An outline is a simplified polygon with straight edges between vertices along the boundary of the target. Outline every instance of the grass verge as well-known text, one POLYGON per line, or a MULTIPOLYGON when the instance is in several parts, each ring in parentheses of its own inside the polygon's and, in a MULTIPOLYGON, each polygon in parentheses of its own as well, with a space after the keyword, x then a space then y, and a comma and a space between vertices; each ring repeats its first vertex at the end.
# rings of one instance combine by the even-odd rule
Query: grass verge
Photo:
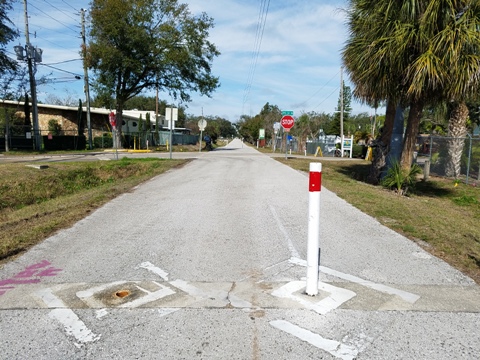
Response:
POLYGON ((450 179, 436 178, 430 178, 428 182, 419 181, 408 196, 400 196, 380 186, 373 186, 365 182, 371 163, 363 160, 353 161, 327 161, 296 158, 277 158, 277 160, 293 168, 308 172, 310 161, 322 161, 322 185, 363 212, 370 215, 386 226, 416 242, 427 251, 444 260, 473 279, 480 285, 480 228, 477 222, 480 218, 480 189, 475 186, 457 183, 450 179))
POLYGON ((5 164, 0 167, 0 263, 7 261, 61 229, 70 226, 103 204, 143 182, 170 169, 185 164, 189 160, 145 159, 124 159, 118 161, 104 162, 48 163, 48 168, 41 170, 20 164, 5 164))

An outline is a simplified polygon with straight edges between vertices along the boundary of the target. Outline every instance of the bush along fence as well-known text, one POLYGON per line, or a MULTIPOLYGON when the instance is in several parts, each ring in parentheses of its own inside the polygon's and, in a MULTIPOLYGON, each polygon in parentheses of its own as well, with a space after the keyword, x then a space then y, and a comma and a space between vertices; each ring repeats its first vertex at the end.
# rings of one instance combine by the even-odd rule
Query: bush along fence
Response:
POLYGON ((460 138, 433 136, 419 136, 417 140, 418 147, 415 156, 416 162, 424 168, 424 175, 427 180, 430 175, 451 178, 463 181, 467 184, 480 182, 480 138, 467 134, 467 137, 460 138))

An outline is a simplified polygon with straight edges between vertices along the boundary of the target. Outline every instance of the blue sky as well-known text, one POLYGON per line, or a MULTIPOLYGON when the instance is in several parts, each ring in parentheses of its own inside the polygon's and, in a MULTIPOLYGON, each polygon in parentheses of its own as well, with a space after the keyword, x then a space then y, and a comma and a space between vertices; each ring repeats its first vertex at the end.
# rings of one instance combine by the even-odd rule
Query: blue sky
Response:
MULTIPOLYGON (((346 1, 244 0, 183 0, 193 13, 205 12, 215 19, 215 28, 210 31, 210 39, 218 48, 222 54, 213 61, 213 74, 220 78, 221 87, 209 98, 192 94, 193 101, 187 104, 187 114, 204 115, 220 116, 234 122, 243 114, 256 115, 267 102, 278 106, 283 110, 293 110, 295 117, 310 111, 334 113, 339 94, 341 61, 340 52, 347 35, 343 13, 340 9, 346 6, 346 1), (254 56, 256 48, 259 56, 254 56), (260 27, 262 37, 257 31, 260 27)), ((81 43, 80 30, 80 9, 89 7, 89 0, 29 0, 28 5, 30 42, 43 50, 43 64, 38 66, 37 78, 46 75, 51 81, 38 87, 38 99, 44 101, 52 94, 60 98, 83 98, 83 80, 75 80, 75 75, 83 76, 83 69, 79 53, 81 43)), ((13 45, 25 44, 25 27, 23 1, 18 1, 9 16, 22 35, 6 49, 13 58, 13 45)), ((353 113, 373 113, 373 109, 354 101, 352 105, 353 113)), ((170 97, 165 93, 159 97, 170 102, 170 97)), ((344 73, 344 79, 349 86, 348 78, 344 73)))

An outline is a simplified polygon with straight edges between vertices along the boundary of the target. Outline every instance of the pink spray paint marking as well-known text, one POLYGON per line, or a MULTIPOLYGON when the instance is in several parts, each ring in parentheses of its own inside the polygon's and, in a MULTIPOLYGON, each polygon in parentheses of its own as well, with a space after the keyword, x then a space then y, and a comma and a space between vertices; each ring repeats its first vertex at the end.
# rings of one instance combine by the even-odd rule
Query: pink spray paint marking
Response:
POLYGON ((48 277, 55 276, 62 270, 49 265, 52 264, 46 260, 44 260, 39 263, 29 266, 19 273, 8 279, 0 280, 0 296, 6 293, 7 291, 15 288, 16 287, 11 285, 32 284, 41 282, 41 277, 48 277))

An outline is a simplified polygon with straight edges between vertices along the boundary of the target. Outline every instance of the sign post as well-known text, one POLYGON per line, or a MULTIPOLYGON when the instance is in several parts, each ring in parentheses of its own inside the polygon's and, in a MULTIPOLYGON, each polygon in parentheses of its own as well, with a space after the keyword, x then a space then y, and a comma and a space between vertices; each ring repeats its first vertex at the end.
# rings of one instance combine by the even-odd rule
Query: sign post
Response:
POLYGON ((178 108, 174 108, 172 107, 170 108, 166 108, 166 110, 165 117, 168 122, 170 130, 170 140, 169 138, 170 144, 170 159, 172 159, 173 136, 173 130, 175 126, 175 122, 177 121, 178 117, 178 108))
MULTIPOLYGON (((290 129, 294 126, 295 120, 293 116, 293 111, 282 111, 282 117, 280 123, 283 128, 285 132, 285 134, 290 131, 290 129)), ((288 144, 286 134, 285 136, 285 147, 286 147, 285 157, 287 160, 288 154, 288 144)))
POLYGON ((273 125, 274 130, 273 143, 273 151, 275 154, 276 150, 277 134, 281 127, 280 122, 275 122, 273 125))
POLYGON ((202 119, 198 121, 198 126, 201 132, 200 136, 199 145, 199 152, 201 152, 201 148, 203 136, 203 132, 205 129, 207 125, 207 121, 206 120, 202 118, 202 119))
POLYGON ((112 110, 109 115, 109 121, 112 127, 113 136, 113 140, 115 148, 116 160, 118 160, 118 154, 116 136, 117 131, 116 130, 116 119, 115 114, 112 110))

